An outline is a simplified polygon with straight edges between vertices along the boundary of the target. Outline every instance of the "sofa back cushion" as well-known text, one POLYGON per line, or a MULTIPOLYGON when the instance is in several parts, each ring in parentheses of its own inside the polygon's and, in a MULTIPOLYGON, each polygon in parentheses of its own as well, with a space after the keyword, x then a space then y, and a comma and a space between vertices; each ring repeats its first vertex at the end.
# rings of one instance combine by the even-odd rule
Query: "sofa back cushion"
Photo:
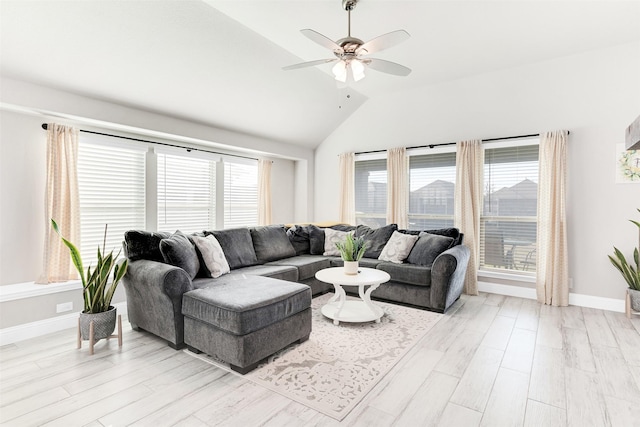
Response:
POLYGON ((284 226, 280 225, 267 226, 255 227, 250 229, 250 233, 258 263, 262 264, 268 262, 296 256, 296 252, 287 235, 284 226))
POLYGON ((232 229, 208 231, 204 234, 213 234, 219 243, 224 253, 231 270, 243 267, 246 267, 258 264, 258 262, 254 248, 250 232, 248 228, 236 228, 232 229))
POLYGON ((410 253, 407 259, 409 263, 422 266, 431 267, 437 256, 451 247, 455 245, 455 238, 424 232, 421 232, 418 239, 410 253))
POLYGON ((358 225, 356 229, 356 236, 363 237, 367 245, 364 257, 374 259, 378 259, 389 239, 397 229, 397 224, 390 224, 374 229, 364 225, 358 225))
MULTIPOLYGON (((313 255, 323 255, 325 251, 325 235, 324 228, 320 228, 314 225, 310 225, 306 226, 307 230, 308 230, 310 243, 310 253, 313 255)), ((351 231, 357 228, 354 226, 344 224, 340 224, 329 227, 334 230, 345 231, 351 231)))
POLYGON ((200 268, 200 263, 194 245, 187 235, 178 230, 173 235, 161 240, 159 246, 164 262, 182 268, 189 275, 191 279, 195 278, 200 268))
POLYGON ((406 234, 419 235, 425 232, 431 234, 443 236, 450 237, 454 240, 452 246, 459 245, 463 243, 463 235, 458 228, 451 227, 451 228, 436 229, 430 230, 418 231, 420 230, 398 230, 401 232, 406 234))
POLYGON ((132 230, 125 232, 125 250, 127 258, 131 261, 134 261, 142 259, 164 262, 164 259, 160 250, 160 241, 171 236, 171 233, 163 232, 151 232, 136 230, 132 230))
POLYGON ((309 232, 307 227, 296 225, 294 225, 287 230, 286 233, 297 255, 310 254, 310 245, 309 232))

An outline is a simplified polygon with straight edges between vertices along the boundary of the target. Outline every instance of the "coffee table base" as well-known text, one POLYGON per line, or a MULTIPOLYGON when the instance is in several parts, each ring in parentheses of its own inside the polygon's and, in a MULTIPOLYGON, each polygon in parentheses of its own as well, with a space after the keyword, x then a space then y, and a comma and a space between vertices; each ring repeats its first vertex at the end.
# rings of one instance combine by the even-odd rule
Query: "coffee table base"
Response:
POLYGON ((349 300, 347 301, 337 301, 329 303, 323 306, 321 310, 323 315, 333 320, 334 325, 339 325, 339 322, 346 322, 350 323, 374 321, 378 324, 385 313, 382 308, 372 303, 368 305, 365 301, 359 300, 349 300))

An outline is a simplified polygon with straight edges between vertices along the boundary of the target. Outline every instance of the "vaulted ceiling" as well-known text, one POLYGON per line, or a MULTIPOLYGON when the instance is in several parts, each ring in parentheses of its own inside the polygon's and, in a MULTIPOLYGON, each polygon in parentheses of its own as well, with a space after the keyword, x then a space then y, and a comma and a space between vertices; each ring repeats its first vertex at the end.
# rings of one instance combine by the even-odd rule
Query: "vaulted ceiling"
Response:
POLYGON ((303 36, 298 30, 310 27, 334 40, 347 36, 347 16, 339 0, 307 1, 250 1, 246 0, 162 1, 26 1, 0 0, 0 72, 2 76, 235 131, 314 148, 364 102, 393 91, 407 91, 423 86, 610 46, 640 40, 640 1, 436 1, 360 0, 352 15, 352 35, 365 40, 400 28, 412 34, 409 40, 374 56, 408 66, 414 71, 407 77, 396 77, 367 69, 367 78, 339 91, 327 65, 284 72, 281 67, 303 61, 330 58, 331 53, 303 36))

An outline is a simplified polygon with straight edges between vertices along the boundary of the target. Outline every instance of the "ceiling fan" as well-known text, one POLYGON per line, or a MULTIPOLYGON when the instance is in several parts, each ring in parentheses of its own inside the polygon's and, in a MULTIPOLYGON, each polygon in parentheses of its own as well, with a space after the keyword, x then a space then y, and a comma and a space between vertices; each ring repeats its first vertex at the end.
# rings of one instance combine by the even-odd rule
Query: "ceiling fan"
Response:
POLYGON ((358 81, 365 77, 364 71, 366 67, 389 74, 400 76, 406 76, 411 73, 411 69, 391 61, 367 57, 367 55, 381 51, 408 39, 410 35, 404 30, 397 30, 377 37, 365 43, 361 40, 351 36, 351 12, 359 0, 342 0, 342 6, 348 13, 348 33, 347 37, 334 41, 323 35, 311 29, 304 29, 300 32, 311 40, 322 46, 332 50, 335 58, 310 61, 283 67, 283 70, 290 70, 314 66, 329 63, 335 63, 332 69, 332 73, 337 81, 344 83, 348 81, 358 81))

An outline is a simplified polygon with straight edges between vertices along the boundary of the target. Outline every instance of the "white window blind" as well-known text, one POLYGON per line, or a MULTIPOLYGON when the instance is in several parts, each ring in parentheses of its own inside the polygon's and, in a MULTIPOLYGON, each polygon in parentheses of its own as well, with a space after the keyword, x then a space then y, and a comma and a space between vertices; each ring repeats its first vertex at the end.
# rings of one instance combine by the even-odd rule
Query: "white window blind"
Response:
POLYGON ((483 213, 481 217, 481 257, 480 268, 486 270, 496 269, 501 270, 508 270, 512 272, 534 274, 536 266, 536 231, 538 172, 538 145, 523 145, 507 147, 485 149, 483 213))
POLYGON ((247 163, 235 163, 225 160, 223 164, 224 166, 224 228, 251 226, 257 225, 258 219, 258 169, 257 162, 247 163))
POLYGON ((409 181, 410 185, 409 204, 409 228, 415 230, 425 230, 452 227, 454 222, 454 201, 456 170, 456 156, 455 152, 411 156, 409 161, 410 172, 409 181))
POLYGON ((114 248, 116 254, 122 246, 125 231, 133 229, 145 229, 145 156, 144 149, 126 148, 116 145, 101 143, 95 138, 81 134, 78 152, 78 174, 81 218, 81 237, 80 248, 85 269, 91 264, 95 267, 97 260, 97 247, 102 250, 105 224, 109 224, 105 248, 107 253, 114 248))
POLYGON ((158 190, 157 194, 158 202, 158 231, 174 232, 178 229, 186 233, 216 229, 216 161, 201 158, 159 153, 158 158, 158 172, 157 176, 158 190))
POLYGON ((357 224, 364 224, 374 228, 386 225, 387 193, 387 159, 375 159, 373 160, 363 160, 355 162, 355 200, 356 220, 357 224))

